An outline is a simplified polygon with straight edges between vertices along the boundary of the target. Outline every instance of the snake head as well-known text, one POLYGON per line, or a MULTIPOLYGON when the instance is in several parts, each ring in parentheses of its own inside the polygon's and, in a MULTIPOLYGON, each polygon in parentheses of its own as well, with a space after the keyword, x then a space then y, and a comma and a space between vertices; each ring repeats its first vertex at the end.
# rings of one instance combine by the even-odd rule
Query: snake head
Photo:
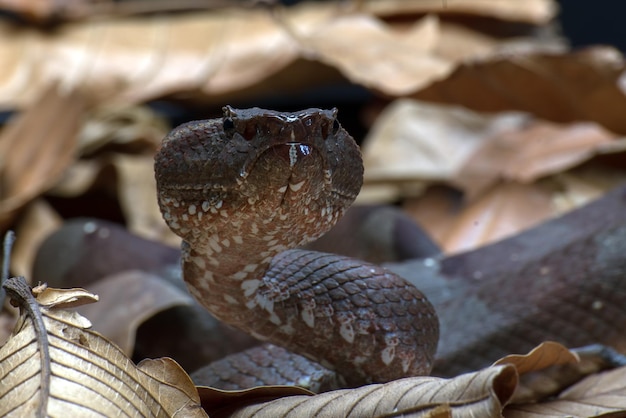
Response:
MULTIPOLYGON (((306 224, 305 232, 295 245, 299 245, 322 234, 334 224, 356 197, 362 184, 363 167, 360 152, 352 137, 343 129, 337 120, 337 110, 308 109, 296 112, 280 112, 255 108, 239 110, 226 105, 223 118, 191 122, 175 128, 165 139, 155 161, 155 169, 160 205, 166 220, 173 230, 187 240, 198 239, 193 233, 201 223, 206 236, 207 228, 214 233, 249 236, 251 231, 266 228, 258 236, 276 236, 276 231, 269 228, 291 231, 286 235, 293 235, 306 224)), ((284 245, 294 245, 294 238, 284 245)))

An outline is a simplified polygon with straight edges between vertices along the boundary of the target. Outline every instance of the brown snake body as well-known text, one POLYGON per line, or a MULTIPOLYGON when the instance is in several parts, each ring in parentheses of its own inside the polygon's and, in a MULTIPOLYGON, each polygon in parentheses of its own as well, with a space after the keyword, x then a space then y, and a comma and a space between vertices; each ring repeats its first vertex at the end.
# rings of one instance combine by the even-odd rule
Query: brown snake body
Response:
POLYGON ((433 307, 414 286, 385 269, 353 259, 330 254, 293 249, 320 236, 332 226, 354 200, 361 187, 363 170, 360 152, 354 141, 336 120, 336 110, 309 109, 292 113, 282 113, 255 108, 242 111, 225 106, 223 118, 186 123, 173 130, 165 139, 155 161, 159 205, 170 228, 183 239, 183 276, 192 294, 217 318, 249 333, 261 340, 271 342, 303 355, 337 371, 350 385, 386 381, 409 375, 428 374, 433 366, 438 337, 438 322, 433 307))

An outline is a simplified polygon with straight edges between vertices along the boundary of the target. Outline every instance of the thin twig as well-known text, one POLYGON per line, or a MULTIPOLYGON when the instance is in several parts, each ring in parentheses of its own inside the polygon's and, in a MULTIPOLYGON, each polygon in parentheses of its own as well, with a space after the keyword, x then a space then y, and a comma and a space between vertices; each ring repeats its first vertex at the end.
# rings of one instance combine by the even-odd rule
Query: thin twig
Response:
POLYGON ((3 253, 2 269, 0 277, 0 308, 4 303, 6 293, 3 286, 9 278, 9 273, 11 253, 12 247, 15 240, 15 235, 13 231, 10 230, 5 233, 3 244, 3 253))

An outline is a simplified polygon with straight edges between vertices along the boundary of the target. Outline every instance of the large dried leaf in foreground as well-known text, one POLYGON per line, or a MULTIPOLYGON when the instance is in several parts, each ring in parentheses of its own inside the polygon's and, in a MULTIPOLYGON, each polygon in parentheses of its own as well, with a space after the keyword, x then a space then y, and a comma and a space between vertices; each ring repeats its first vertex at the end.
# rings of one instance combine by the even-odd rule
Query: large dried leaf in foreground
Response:
POLYGON ((504 410, 504 417, 509 418, 556 418, 565 416, 574 418, 593 417, 611 417, 626 416, 626 366, 606 372, 592 375, 565 391, 555 399, 546 402, 512 405, 504 410))
POLYGON ((296 395, 247 406, 233 411, 208 411, 211 417, 295 417, 318 416, 357 417, 390 417, 394 416, 413 417, 433 417, 444 416, 463 417, 467 416, 500 417, 502 406, 508 402, 517 384, 517 373, 512 365, 503 365, 460 376, 449 380, 431 377, 414 377, 402 379, 383 384, 374 384, 352 389, 339 390, 312 396, 296 395))
POLYGON ((63 417, 70 416, 90 417, 95 416, 140 416, 162 417, 179 416, 202 417, 206 415, 198 403, 199 398, 189 377, 171 360, 163 360, 158 367, 149 363, 147 373, 138 368, 115 346, 96 333, 86 330, 90 325, 89 321, 74 312, 66 311, 61 308, 79 304, 85 299, 93 300, 94 296, 81 289, 60 290, 46 289, 35 299, 22 278, 11 278, 4 287, 12 299, 20 308, 21 314, 13 336, 0 350, 0 415, 8 417, 39 416, 63 417))

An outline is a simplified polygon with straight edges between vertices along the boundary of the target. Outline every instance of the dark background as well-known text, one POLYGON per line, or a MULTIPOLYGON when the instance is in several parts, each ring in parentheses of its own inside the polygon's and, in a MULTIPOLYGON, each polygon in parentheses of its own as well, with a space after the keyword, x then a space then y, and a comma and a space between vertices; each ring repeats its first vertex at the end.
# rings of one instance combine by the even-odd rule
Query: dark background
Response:
POLYGON ((560 0, 561 9, 559 17, 564 34, 570 41, 573 47, 579 47, 596 44, 609 44, 619 48, 622 52, 626 51, 626 2, 617 0, 560 0))

